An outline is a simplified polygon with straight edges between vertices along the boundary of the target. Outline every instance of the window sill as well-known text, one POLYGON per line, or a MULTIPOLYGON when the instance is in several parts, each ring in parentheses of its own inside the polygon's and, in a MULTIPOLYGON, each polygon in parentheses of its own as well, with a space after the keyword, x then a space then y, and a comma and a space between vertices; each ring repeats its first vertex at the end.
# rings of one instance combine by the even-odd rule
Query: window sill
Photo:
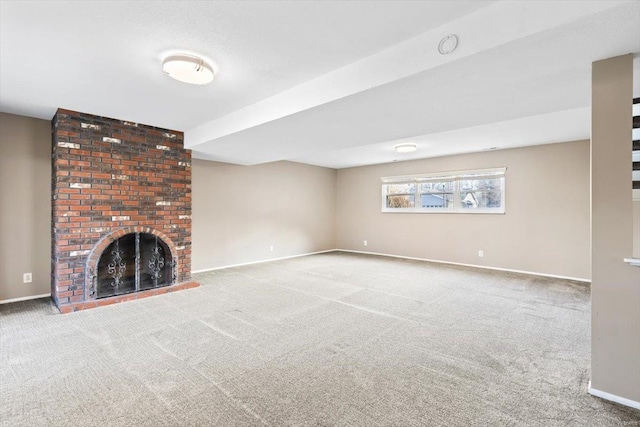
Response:
POLYGON ((380 211, 383 213, 400 214, 505 214, 505 210, 481 210, 477 209, 463 210, 423 210, 406 208, 402 209, 403 208, 395 209, 384 208, 380 211))
POLYGON ((624 261, 625 262, 633 266, 640 267, 640 258, 625 258, 624 261))

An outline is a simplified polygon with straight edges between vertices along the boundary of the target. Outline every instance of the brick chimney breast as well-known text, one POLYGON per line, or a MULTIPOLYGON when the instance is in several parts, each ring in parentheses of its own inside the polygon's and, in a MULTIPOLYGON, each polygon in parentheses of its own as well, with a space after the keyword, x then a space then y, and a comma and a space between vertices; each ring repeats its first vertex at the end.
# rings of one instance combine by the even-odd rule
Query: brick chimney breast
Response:
MULTIPOLYGON (((52 120, 52 267, 51 295, 61 312, 69 312, 197 286, 191 279, 191 151, 184 149, 182 132, 66 110, 59 108, 52 120), (137 236, 142 234, 159 237, 167 253, 167 268, 171 268, 170 280, 156 287, 98 299, 95 292, 95 279, 98 262, 103 251, 115 240, 129 234, 137 236)), ((136 259, 135 264, 142 264, 136 259)))

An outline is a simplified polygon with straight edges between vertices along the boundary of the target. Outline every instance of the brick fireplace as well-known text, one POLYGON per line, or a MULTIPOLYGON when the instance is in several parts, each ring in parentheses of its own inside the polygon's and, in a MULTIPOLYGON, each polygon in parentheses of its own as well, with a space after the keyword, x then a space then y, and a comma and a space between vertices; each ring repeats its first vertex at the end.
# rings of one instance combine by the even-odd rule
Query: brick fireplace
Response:
POLYGON ((191 259, 191 152, 183 148, 183 133, 130 122, 59 109, 52 120, 52 297, 61 312, 65 313, 198 286, 190 277, 191 259))

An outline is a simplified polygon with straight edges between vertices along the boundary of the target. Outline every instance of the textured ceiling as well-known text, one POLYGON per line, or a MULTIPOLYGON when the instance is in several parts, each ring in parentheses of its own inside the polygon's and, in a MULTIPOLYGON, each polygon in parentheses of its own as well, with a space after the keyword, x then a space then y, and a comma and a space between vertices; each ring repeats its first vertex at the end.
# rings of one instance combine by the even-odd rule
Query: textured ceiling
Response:
POLYGON ((479 1, 207 2, 82 2, 0 2, 0 111, 49 119, 58 107, 185 131, 187 143, 196 157, 245 164, 290 160, 331 167, 344 167, 488 149, 589 138, 590 68, 592 61, 640 50, 640 1, 494 2, 479 1), (167 78, 159 69, 163 57, 176 51, 196 52, 211 60, 218 74, 212 84, 202 87, 188 86, 167 78), (460 37, 459 49, 446 57, 436 53, 437 42, 448 33, 460 37), (419 151, 401 159, 390 148, 400 140, 416 140, 419 151))

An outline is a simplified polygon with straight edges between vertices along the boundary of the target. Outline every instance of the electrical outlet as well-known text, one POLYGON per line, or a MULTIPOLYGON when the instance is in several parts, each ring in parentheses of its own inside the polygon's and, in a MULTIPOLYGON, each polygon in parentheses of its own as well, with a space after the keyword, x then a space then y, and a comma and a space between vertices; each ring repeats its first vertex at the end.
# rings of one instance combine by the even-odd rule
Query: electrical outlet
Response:
POLYGON ((367 246, 368 244, 367 240, 364 240, 363 242, 363 246, 367 246))
POLYGON ((32 281, 32 273, 24 273, 23 276, 23 283, 31 283, 32 281))
POLYGON ((274 250, 274 246, 272 245, 270 245, 269 250, 271 252, 275 251, 274 250))
POLYGON ((480 258, 484 257, 484 252, 483 250, 479 250, 478 253, 478 257, 482 257, 480 258))

